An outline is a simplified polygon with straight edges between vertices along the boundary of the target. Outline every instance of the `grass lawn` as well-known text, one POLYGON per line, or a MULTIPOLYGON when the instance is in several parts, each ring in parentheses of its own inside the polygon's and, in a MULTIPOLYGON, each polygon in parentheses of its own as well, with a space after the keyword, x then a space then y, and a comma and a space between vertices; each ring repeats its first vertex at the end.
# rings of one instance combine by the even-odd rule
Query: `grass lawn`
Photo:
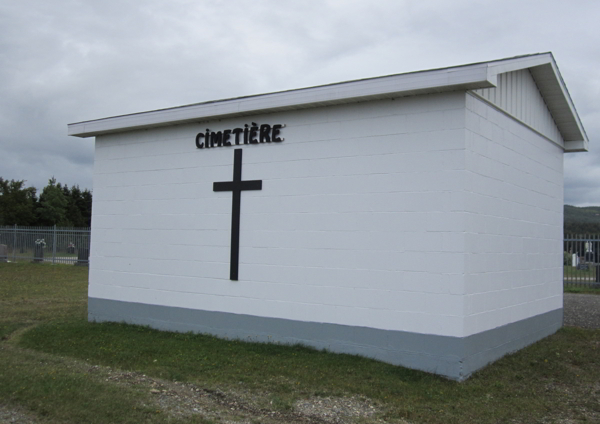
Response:
POLYGON ((564 286, 564 292, 566 293, 589 294, 600 295, 600 286, 596 287, 585 286, 581 285, 568 285, 564 286))
POLYGON ((0 410, 20 410, 39 422, 122 423, 292 422, 297 423, 338 422, 455 423, 577 423, 600 422, 600 331, 567 328, 515 354, 507 356, 477 373, 464 383, 458 383, 428 374, 354 356, 333 354, 303 347, 244 343, 200 335, 159 332, 148 328, 121 324, 95 324, 86 322, 87 268, 64 265, 0 263, 0 410))
POLYGON ((588 264, 588 269, 578 269, 572 266, 563 266, 563 275, 565 279, 577 281, 587 281, 594 282, 596 273, 596 265, 592 264, 588 264))
POLYGON ((600 283, 595 283, 596 273, 596 265, 589 264, 588 269, 577 269, 576 267, 568 266, 563 266, 563 274, 564 280, 570 282, 564 286, 564 291, 568 293, 595 294, 600 294, 600 283))

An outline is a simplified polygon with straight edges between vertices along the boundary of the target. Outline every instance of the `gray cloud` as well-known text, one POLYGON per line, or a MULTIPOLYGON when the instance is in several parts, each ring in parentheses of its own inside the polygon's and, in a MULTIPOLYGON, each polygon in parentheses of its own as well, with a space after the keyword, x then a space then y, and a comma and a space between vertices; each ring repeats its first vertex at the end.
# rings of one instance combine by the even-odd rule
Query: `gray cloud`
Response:
POLYGON ((0 3, 0 177, 25 180, 41 189, 53 175, 62 183, 92 188, 93 140, 67 137, 66 123, 224 98, 317 85, 347 80, 490 60, 522 54, 553 51, 591 141, 590 153, 565 155, 565 202, 572 204, 600 204, 600 149, 595 148, 600 135, 599 77, 600 37, 595 20, 600 14, 600 5, 590 2, 537 1, 414 1, 313 0, 286 2, 272 0, 242 1, 125 1, 25 0, 0 3))

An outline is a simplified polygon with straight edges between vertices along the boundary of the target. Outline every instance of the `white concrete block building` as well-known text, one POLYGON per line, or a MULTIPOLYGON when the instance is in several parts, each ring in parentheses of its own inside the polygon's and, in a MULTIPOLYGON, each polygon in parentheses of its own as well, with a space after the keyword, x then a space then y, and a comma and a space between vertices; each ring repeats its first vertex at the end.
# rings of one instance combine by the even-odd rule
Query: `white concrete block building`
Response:
POLYGON ((462 380, 489 362, 555 332, 562 325, 563 153, 588 150, 588 139, 552 55, 548 53, 204 103, 71 124, 68 135, 95 138, 94 193, 89 293, 89 320, 122 321, 168 330, 200 332, 247 340, 297 343, 365 356, 462 380))

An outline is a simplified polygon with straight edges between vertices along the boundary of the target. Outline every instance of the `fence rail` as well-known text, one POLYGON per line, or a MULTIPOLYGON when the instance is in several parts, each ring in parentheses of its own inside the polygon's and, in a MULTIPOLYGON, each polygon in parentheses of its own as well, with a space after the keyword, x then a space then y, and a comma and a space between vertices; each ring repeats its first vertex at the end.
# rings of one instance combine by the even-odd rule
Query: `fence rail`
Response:
POLYGON ((89 251, 91 236, 89 227, 80 228, 66 227, 32 227, 16 226, 0 226, 0 261, 5 260, 16 262, 23 261, 85 265, 89 264, 89 251))
MULTIPOLYGON (((0 226, 0 261, 25 261, 82 265, 88 265, 91 234, 90 227, 75 228, 71 227, 29 227, 28 226, 0 226)), ((564 240, 563 279, 564 285, 588 287, 600 289, 600 234, 587 235, 565 234, 564 240)))
POLYGON ((564 238, 563 279, 564 285, 594 288, 600 288, 600 234, 589 234, 585 235, 573 234, 565 234, 564 238))

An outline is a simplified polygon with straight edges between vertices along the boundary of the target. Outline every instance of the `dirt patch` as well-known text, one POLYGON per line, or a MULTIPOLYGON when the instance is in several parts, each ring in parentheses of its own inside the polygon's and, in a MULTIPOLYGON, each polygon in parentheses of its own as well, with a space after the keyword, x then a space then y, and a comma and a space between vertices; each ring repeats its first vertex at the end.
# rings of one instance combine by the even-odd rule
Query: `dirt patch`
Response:
POLYGON ((2 403, 0 403, 0 423, 7 424, 9 423, 14 424, 35 424, 39 423, 36 417, 30 413, 22 409, 17 407, 13 407, 2 403))
POLYGON ((206 389, 191 383, 174 382, 155 378, 140 373, 115 371, 105 367, 93 366, 88 369, 89 374, 95 374, 114 384, 146 390, 151 395, 147 404, 141 406, 149 406, 175 418, 184 418, 197 415, 223 423, 303 423, 307 424, 332 423, 341 424, 359 422, 367 418, 376 423, 375 415, 382 411, 375 403, 364 397, 351 396, 345 397, 315 397, 297 401, 290 410, 260 407, 263 403, 274 404, 265 400, 269 398, 269 393, 259 393, 241 388, 237 390, 206 389))
POLYGON ((355 420, 364 419, 368 418, 373 419, 378 412, 380 412, 380 408, 373 404, 368 398, 355 396, 349 397, 326 397, 322 398, 318 397, 297 401, 294 406, 294 410, 308 417, 314 417, 332 423, 340 423, 351 422, 355 420))

